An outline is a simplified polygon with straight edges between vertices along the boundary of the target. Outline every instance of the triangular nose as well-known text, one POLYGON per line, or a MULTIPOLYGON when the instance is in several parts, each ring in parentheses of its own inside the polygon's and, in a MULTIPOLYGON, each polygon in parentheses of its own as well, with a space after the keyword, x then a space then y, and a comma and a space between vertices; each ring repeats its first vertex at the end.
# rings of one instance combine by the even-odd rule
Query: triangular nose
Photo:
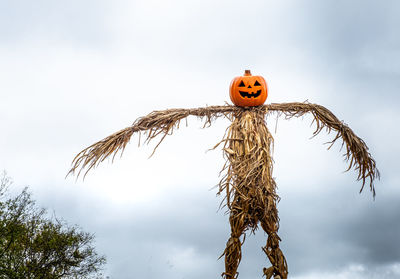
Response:
POLYGON ((248 88, 252 88, 250 84, 248 87, 248 88))

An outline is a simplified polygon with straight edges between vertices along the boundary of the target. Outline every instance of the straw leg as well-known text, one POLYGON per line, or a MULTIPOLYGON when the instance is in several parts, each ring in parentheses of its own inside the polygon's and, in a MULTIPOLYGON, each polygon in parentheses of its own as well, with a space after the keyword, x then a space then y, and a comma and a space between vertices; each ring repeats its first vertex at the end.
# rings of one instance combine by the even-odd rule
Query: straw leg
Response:
POLYGON ((280 238, 277 234, 278 228, 279 226, 277 220, 277 210, 274 210, 274 214, 268 216, 276 218, 264 218, 261 222, 261 226, 268 235, 266 246, 262 248, 272 265, 271 267, 263 269, 264 275, 269 279, 274 275, 274 279, 275 278, 287 279, 288 275, 288 268, 287 263, 282 251, 279 247, 280 238))
POLYGON ((246 228, 246 224, 243 216, 244 212, 238 208, 233 208, 230 214, 230 218, 229 218, 231 229, 231 235, 228 241, 227 240, 226 248, 224 252, 225 258, 225 272, 221 275, 226 279, 232 279, 237 278, 238 273, 237 272, 238 267, 242 256, 241 251, 241 247, 242 243, 240 240, 241 235, 243 234, 246 228))

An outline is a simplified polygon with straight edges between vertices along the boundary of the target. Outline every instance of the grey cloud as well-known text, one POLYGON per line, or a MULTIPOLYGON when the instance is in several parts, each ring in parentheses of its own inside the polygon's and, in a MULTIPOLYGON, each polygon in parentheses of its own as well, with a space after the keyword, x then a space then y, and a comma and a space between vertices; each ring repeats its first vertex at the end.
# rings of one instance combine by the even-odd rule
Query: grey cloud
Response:
POLYGON ((397 244, 400 233, 398 202, 399 191, 391 186, 392 197, 385 194, 378 195, 377 200, 373 203, 369 193, 359 195, 350 187, 337 187, 331 183, 327 184, 321 181, 321 190, 310 195, 308 191, 294 195, 287 194, 283 197, 280 205, 281 225, 281 235, 284 240, 283 244, 287 253, 294 275, 306 274, 314 270, 342 270, 349 264, 363 264, 367 270, 371 271, 386 265, 400 262, 400 248, 397 244))
MULTIPOLYGON (((106 252, 110 262, 107 272, 114 278, 132 278, 132 273, 141 278, 155 278, 152 276, 163 276, 173 278, 204 278, 204 276, 215 276, 223 271, 221 267, 223 260, 216 260, 223 251, 228 234, 227 219, 221 211, 217 213, 218 201, 213 196, 210 200, 210 194, 205 188, 204 191, 192 190, 192 185, 185 190, 181 187, 175 189, 180 191, 171 193, 167 198, 141 206, 132 206, 120 213, 109 211, 113 209, 106 206, 103 210, 98 207, 97 215, 100 222, 93 224, 94 220, 87 219, 85 225, 97 232, 99 247, 106 252), (185 269, 185 262, 189 266, 185 269)), ((85 214, 80 211, 68 213, 74 216, 85 214)))
POLYGON ((354 1, 350 2, 340 1, 306 1, 307 5, 301 5, 299 13, 294 14, 295 19, 301 17, 307 17, 303 22, 305 27, 297 37, 300 47, 305 49, 315 60, 315 66, 326 75, 332 74, 339 75, 346 80, 352 78, 357 80, 374 79, 381 85, 388 82, 394 83, 394 79, 398 77, 400 73, 394 61, 398 61, 400 57, 398 50, 400 39, 397 35, 397 27, 400 23, 397 11, 400 7, 398 1, 387 1, 384 6, 380 2, 372 1, 354 1), (391 76, 390 80, 386 79, 391 76))
POLYGON ((388 196, 390 195, 384 195, 382 200, 378 200, 375 205, 370 206, 367 208, 354 209, 360 213, 355 219, 348 223, 348 241, 357 247, 365 253, 363 259, 371 266, 396 263, 400 262, 400 247, 398 238, 400 235, 400 205, 398 202, 398 195, 388 196))

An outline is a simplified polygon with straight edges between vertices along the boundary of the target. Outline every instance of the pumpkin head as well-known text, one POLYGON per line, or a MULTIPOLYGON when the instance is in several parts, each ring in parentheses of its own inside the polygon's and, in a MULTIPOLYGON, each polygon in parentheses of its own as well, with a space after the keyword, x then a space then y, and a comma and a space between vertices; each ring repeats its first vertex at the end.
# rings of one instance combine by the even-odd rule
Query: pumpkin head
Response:
POLYGON ((235 77, 232 81, 230 85, 230 97, 233 103, 237 106, 245 107, 254 106, 258 106, 264 104, 268 94, 266 80, 261 76, 252 76, 250 70, 245 70, 244 76, 235 77))

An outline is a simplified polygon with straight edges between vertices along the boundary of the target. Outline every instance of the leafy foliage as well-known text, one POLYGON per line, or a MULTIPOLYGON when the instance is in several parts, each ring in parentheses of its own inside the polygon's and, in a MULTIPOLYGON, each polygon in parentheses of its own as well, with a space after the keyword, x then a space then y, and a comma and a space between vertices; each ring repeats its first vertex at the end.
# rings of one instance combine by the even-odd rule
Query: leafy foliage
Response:
POLYGON ((101 268, 105 263, 105 257, 97 254, 92 244, 94 240, 94 235, 82 231, 78 226, 71 226, 56 218, 48 218, 46 210, 37 207, 26 187, 17 197, 9 197, 8 187, 13 183, 4 172, 0 180, 0 279, 7 278, 14 279, 47 278, 51 279, 62 278, 79 278, 86 279, 103 278, 100 272, 101 268))

